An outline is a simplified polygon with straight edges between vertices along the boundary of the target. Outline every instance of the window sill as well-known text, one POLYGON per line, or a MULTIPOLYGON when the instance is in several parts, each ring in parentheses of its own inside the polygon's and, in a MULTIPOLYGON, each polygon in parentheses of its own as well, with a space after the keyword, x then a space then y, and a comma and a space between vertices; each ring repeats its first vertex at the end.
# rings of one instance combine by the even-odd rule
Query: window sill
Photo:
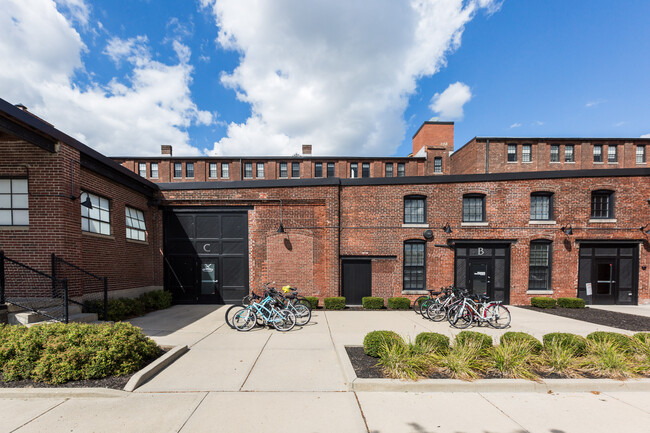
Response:
POLYGON ((402 293, 404 295, 427 295, 429 292, 426 290, 402 290, 401 294, 402 293))
POLYGON ((126 238, 126 242, 131 243, 143 245, 149 245, 148 241, 143 241, 132 239, 126 238))
POLYGON ((575 164, 575 161, 565 161, 566 164, 575 164))
POLYGON ((402 228, 429 228, 429 225, 427 224, 420 224, 404 223, 403 225, 402 223, 402 228))
POLYGON ((601 161, 594 161, 593 164, 596 165, 602 165, 605 163, 601 161))
POLYGON ((523 164, 531 164, 534 162, 532 161, 522 161, 523 164))
POLYGON ((617 221, 617 219, 589 219, 588 223, 616 223, 617 221))
POLYGON ((516 164, 519 162, 517 161, 507 161, 507 164, 516 164))
POLYGON ((644 162, 636 162, 636 165, 645 165, 648 163, 644 162))
POLYGON ((82 235, 85 236, 94 237, 107 240, 115 240, 115 237, 111 235, 104 235, 102 234, 89 232, 82 230, 82 235))
POLYGON ((551 295, 554 293, 553 290, 527 290, 526 294, 529 295, 551 295))
POLYGON ((618 162, 616 162, 608 161, 607 164, 610 165, 618 165, 618 162))
POLYGON ((0 231, 27 231, 29 230, 29 226, 0 226, 0 231))
POLYGON ((558 161, 550 161, 550 164, 559 164, 562 162, 558 161))
POLYGON ((486 227, 490 224, 487 222, 461 222, 461 227, 486 227))
POLYGON ((530 220, 529 223, 529 225, 553 225, 557 224, 556 221, 552 220, 530 220))

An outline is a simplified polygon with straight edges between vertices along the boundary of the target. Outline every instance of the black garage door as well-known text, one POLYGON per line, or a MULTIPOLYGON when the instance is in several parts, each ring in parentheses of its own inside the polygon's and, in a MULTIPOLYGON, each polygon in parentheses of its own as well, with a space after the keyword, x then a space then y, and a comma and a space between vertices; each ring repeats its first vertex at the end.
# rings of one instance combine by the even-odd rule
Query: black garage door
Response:
POLYGON ((248 226, 247 211, 241 209, 228 211, 209 209, 169 209, 164 212, 164 252, 165 286, 173 295, 176 303, 200 303, 205 304, 239 302, 248 292, 248 226))

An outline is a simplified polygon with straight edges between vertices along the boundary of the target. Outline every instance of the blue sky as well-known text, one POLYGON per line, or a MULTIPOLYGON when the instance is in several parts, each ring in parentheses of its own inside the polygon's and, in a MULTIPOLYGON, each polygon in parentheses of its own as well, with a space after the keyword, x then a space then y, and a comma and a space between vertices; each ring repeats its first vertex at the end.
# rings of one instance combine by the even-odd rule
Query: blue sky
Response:
POLYGON ((284 155, 299 152, 301 143, 313 144, 315 154, 401 156, 410 153, 412 135, 424 121, 433 119, 456 121, 456 149, 474 136, 638 137, 650 133, 650 79, 650 39, 647 28, 650 1, 542 1, 448 0, 350 2, 341 0, 199 0, 193 1, 97 0, 0 0, 0 97, 14 103, 21 102, 65 132, 108 155, 157 155, 161 144, 173 144, 176 154, 284 155))

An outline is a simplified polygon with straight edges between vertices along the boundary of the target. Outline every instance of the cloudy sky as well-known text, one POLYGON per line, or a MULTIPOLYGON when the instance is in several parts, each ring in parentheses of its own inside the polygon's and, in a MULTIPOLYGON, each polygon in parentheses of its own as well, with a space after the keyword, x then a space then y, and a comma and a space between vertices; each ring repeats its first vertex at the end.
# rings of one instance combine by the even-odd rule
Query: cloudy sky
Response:
POLYGON ((426 119, 455 120, 457 148, 474 136, 580 136, 635 137, 650 134, 650 79, 650 39, 647 28, 650 2, 595 0, 574 1, 456 0, 185 0, 0 0, 0 98, 21 104, 65 132, 107 155, 158 155, 162 144, 173 144, 175 155, 287 155, 299 152, 301 143, 313 144, 316 155, 406 155, 410 152, 412 135, 426 119))

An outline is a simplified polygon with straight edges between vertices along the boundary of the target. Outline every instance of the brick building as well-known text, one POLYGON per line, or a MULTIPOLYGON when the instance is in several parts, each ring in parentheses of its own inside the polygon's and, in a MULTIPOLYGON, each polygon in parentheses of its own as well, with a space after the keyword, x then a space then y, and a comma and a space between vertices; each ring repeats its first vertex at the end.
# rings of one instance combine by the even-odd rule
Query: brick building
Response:
POLYGON ((413 155, 400 158, 317 157, 307 148, 295 157, 187 158, 172 156, 170 146, 164 146, 165 155, 148 158, 106 158, 27 113, 0 100, 0 177, 8 181, 27 179, 29 193, 28 206, 9 211, 29 210, 28 224, 0 226, 0 249, 46 270, 49 251, 71 251, 71 259, 98 272, 111 273, 112 290, 163 285, 173 293, 176 302, 213 303, 234 301, 266 281, 295 285, 306 295, 346 297, 349 304, 358 304, 363 295, 416 297, 426 289, 453 284, 515 304, 525 304, 532 295, 585 297, 590 303, 650 303, 650 171, 645 165, 646 139, 577 139, 475 138, 453 154, 453 122, 425 122, 413 138, 413 155), (87 233, 88 213, 79 201, 84 192, 99 204, 98 233, 87 233), (574 162, 554 162, 556 149, 562 157, 571 143, 574 162), (101 210, 110 211, 110 228, 102 226, 101 210), (598 145, 605 160, 597 169, 594 161, 598 145), (618 164, 606 159, 615 145, 618 164), (134 227, 133 221, 142 219, 146 228, 134 227), (126 239, 128 233, 145 238, 126 239))

